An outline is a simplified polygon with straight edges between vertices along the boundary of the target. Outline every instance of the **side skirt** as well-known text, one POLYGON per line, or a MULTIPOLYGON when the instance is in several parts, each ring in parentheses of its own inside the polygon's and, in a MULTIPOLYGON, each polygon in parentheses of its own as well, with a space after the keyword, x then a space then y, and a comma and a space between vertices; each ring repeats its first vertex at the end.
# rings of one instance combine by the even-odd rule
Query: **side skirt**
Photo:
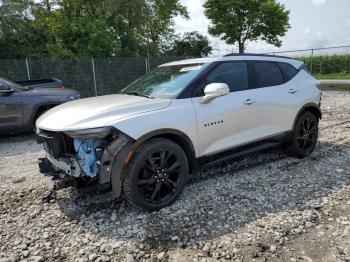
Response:
POLYGON ((212 155, 198 158, 197 160, 200 167, 208 167, 227 161, 237 159, 246 155, 250 154, 264 151, 268 149, 279 147, 284 144, 291 140, 292 136, 292 130, 272 137, 267 138, 251 143, 241 146, 233 148, 229 150, 212 155))

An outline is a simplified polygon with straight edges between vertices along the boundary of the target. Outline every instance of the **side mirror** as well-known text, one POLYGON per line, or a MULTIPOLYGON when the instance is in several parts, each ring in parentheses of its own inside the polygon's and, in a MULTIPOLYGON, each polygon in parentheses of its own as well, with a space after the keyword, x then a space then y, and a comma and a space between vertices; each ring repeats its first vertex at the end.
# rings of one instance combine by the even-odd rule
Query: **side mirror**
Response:
POLYGON ((8 95, 13 93, 14 91, 14 89, 10 88, 8 89, 0 89, 0 95, 8 95))
POLYGON ((225 83, 214 83, 207 85, 204 90, 205 96, 201 98, 200 103, 204 104, 208 103, 214 99, 218 97, 228 95, 230 92, 228 85, 225 83))

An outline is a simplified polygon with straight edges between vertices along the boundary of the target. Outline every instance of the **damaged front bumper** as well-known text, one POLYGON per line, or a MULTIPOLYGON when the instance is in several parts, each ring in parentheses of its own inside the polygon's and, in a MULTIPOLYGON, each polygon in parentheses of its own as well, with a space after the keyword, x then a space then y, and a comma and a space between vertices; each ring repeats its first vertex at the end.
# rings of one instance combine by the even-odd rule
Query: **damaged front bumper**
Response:
POLYGON ((117 197, 121 194, 122 182, 122 174, 125 162, 132 151, 130 149, 133 143, 133 139, 113 128, 88 129, 80 131, 60 132, 54 132, 38 129, 37 132, 37 139, 38 143, 43 143, 46 154, 45 158, 39 159, 40 173, 52 175, 55 189, 60 189, 71 186, 82 187, 87 187, 93 190, 97 193, 110 191, 117 197))

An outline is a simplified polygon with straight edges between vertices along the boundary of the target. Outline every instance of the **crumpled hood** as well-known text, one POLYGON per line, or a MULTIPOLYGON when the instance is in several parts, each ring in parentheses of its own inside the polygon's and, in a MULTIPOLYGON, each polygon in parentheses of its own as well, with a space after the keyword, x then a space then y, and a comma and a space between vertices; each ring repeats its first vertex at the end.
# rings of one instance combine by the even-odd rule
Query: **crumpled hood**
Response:
POLYGON ((170 104, 171 100, 169 99, 152 99, 129 95, 122 95, 110 95, 84 99, 72 101, 55 107, 47 112, 38 119, 36 125, 41 129, 52 131, 63 131, 102 127, 108 125, 112 125, 120 119, 147 112, 166 108, 170 104))

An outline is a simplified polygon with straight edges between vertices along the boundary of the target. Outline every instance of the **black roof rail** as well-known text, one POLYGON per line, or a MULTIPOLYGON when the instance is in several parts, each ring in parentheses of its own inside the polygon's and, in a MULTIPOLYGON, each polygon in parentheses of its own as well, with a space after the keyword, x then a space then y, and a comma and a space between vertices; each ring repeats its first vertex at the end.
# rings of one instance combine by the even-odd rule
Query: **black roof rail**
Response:
POLYGON ((272 55, 266 54, 262 54, 246 53, 241 54, 237 53, 232 53, 224 55, 224 57, 233 56, 253 56, 270 57, 281 58, 288 59, 292 59, 294 58, 284 56, 272 55))

